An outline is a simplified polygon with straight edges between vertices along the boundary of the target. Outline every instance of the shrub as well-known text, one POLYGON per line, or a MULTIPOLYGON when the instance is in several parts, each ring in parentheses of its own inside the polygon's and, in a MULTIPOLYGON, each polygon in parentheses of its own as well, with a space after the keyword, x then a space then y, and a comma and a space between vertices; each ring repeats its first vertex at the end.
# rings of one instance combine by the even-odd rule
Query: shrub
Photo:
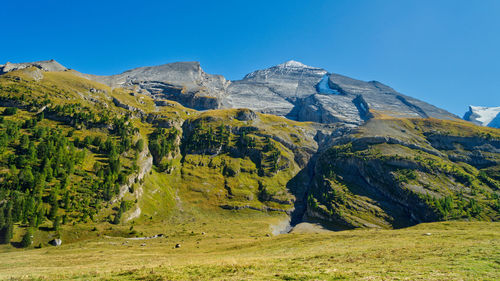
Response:
POLYGON ((135 144, 134 147, 136 151, 141 152, 143 150, 144 146, 144 141, 143 139, 139 139, 135 144))
POLYGON ((16 114, 18 109, 15 107, 9 107, 5 109, 3 113, 5 115, 9 116, 11 115, 15 115, 16 114))

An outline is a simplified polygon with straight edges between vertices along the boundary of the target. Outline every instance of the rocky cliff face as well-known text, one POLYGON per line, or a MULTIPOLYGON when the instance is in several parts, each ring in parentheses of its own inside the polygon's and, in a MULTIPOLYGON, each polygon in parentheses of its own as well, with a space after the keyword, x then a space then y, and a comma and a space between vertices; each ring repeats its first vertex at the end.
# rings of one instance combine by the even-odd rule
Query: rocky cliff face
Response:
POLYGON ((500 107, 489 107, 473 106, 469 106, 469 111, 465 113, 463 119, 471 122, 475 124, 483 126, 487 126, 496 128, 500 128, 500 107))
POLYGON ((285 116, 289 115, 294 108, 296 103, 300 99, 316 93, 316 86, 321 79, 327 72, 323 69, 307 66, 295 61, 290 61, 267 69, 255 71, 247 75, 241 80, 233 82, 230 86, 227 94, 224 98, 223 106, 228 107, 236 108, 241 107, 247 107, 262 112, 285 116))
POLYGON ((146 67, 142 67, 126 71, 118 75, 106 76, 101 76, 82 74, 86 78, 106 84, 111 87, 122 87, 147 93, 158 99, 167 99, 176 101, 181 103, 188 107, 195 109, 214 109, 220 107, 220 100, 225 93, 227 86, 231 83, 222 76, 218 75, 211 75, 204 72, 198 62, 178 62, 158 66, 146 67))

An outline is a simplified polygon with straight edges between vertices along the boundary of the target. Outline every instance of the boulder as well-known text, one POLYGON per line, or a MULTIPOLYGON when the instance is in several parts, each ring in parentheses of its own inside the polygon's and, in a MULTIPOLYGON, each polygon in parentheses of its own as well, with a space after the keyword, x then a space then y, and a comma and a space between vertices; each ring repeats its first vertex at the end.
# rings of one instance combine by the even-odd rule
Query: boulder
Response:
POLYGON ((62 245, 62 240, 57 238, 52 240, 48 243, 51 244, 52 246, 56 246, 57 247, 62 245))
POLYGON ((237 113, 235 118, 238 120, 243 121, 248 121, 257 119, 257 114, 253 111, 249 109, 239 109, 237 113))

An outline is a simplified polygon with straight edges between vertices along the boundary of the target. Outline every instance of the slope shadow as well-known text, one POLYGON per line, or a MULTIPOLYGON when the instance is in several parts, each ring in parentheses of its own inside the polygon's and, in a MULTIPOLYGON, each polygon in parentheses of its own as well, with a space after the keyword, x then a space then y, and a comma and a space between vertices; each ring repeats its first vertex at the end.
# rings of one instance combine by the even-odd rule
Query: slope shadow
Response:
POLYGON ((290 224, 292 228, 303 221, 307 211, 307 198, 309 194, 309 189, 312 183, 314 176, 314 169, 317 158, 317 155, 313 155, 306 166, 289 181, 288 182, 286 187, 295 197, 296 199, 294 203, 294 209, 290 215, 290 224))

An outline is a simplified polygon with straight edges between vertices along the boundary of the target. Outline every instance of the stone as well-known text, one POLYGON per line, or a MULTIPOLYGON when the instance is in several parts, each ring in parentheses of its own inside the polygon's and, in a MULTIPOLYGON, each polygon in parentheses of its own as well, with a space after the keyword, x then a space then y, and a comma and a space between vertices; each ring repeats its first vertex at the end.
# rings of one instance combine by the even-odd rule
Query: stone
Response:
POLYGON ((258 116, 257 115, 254 111, 245 108, 238 110, 238 111, 235 118, 238 120, 243 121, 248 121, 257 119, 258 116))
POLYGON ((62 240, 57 238, 52 240, 48 243, 51 244, 52 246, 56 246, 57 247, 62 245, 62 240))

